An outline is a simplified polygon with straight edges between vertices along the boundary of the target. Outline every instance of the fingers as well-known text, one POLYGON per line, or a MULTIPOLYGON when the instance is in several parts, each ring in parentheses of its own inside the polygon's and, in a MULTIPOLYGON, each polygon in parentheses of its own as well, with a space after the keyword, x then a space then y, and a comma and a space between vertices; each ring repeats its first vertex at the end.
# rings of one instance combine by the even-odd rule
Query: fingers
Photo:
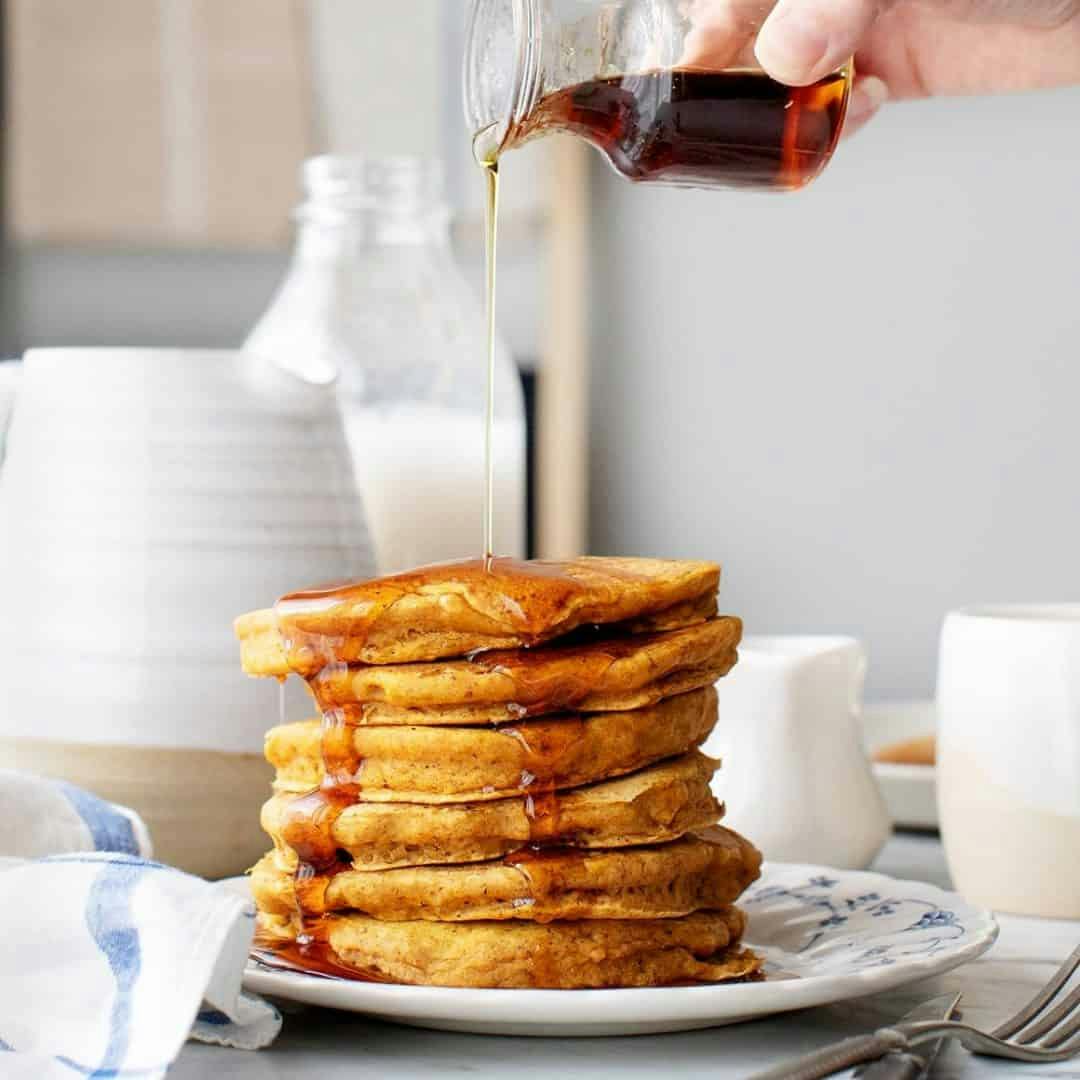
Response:
POLYGON ((753 46, 761 16, 761 0, 692 0, 686 11, 689 26, 679 64, 717 70, 731 67, 753 65, 753 46))
POLYGON ((884 7, 883 0, 779 0, 760 30, 755 49, 757 60, 768 74, 784 84, 799 86, 813 83, 846 62, 855 52, 859 43, 884 7))
POLYGON ((889 97, 888 87, 881 79, 874 76, 865 76, 857 79, 852 89, 843 131, 843 137, 850 137, 869 122, 889 97))

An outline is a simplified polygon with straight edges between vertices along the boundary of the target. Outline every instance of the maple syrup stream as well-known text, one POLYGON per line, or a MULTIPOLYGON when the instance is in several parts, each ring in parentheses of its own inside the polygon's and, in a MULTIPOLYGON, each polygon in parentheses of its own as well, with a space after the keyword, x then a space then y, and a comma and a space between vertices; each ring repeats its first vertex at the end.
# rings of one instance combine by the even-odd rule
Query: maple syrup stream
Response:
POLYGON ((496 348, 497 227, 499 199, 499 171, 497 151, 481 152, 479 148, 488 133, 486 129, 474 137, 474 154, 483 171, 485 180, 485 308, 487 339, 487 366, 484 451, 485 485, 483 505, 483 554, 486 561, 494 558, 494 481, 493 436, 495 400, 496 348))

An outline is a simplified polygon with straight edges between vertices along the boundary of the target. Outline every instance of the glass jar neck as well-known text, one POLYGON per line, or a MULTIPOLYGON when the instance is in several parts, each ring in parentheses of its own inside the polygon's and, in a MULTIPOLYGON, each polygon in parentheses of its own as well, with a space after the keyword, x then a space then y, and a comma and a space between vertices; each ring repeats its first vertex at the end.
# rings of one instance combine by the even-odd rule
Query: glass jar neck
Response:
MULTIPOLYGON (((674 67, 683 53, 690 14, 684 0, 473 0, 464 51, 464 95, 466 116, 474 137, 474 152, 481 162, 491 160, 514 143, 515 130, 525 125, 543 96, 568 87, 617 74, 674 67)), ((738 7, 761 5, 767 12, 772 0, 740 0, 738 7)))
POLYGON ((308 160, 302 169, 306 199, 293 214, 299 226, 298 251, 302 254, 332 254, 372 246, 448 246, 450 215, 442 197, 442 172, 438 162, 412 157, 383 158, 351 156, 323 156, 308 160))
POLYGON ((478 161, 485 162, 495 158, 517 122, 529 114, 539 98, 544 24, 538 0, 473 0, 467 33, 464 67, 464 93, 467 118, 474 141, 473 150, 478 161))
POLYGON ((335 255, 376 247, 450 249, 449 215, 445 212, 404 216, 388 215, 378 212, 356 212, 334 216, 312 215, 299 211, 295 215, 298 225, 296 248, 299 255, 335 255))

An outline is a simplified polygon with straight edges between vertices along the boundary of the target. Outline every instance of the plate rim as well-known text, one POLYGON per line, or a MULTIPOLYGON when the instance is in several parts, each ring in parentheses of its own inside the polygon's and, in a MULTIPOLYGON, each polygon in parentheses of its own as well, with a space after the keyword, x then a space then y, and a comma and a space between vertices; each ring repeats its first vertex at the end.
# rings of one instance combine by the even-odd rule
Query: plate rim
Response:
POLYGON ((654 1024, 736 1021, 839 1002, 868 993, 878 993, 947 972, 981 956, 996 942, 1000 929, 992 912, 965 901, 959 894, 929 883, 868 870, 846 870, 810 864, 766 862, 759 883, 765 882, 770 873, 836 877, 841 882, 875 881, 919 888, 923 895, 963 911, 968 933, 963 943, 931 956, 904 956, 891 965, 853 971, 749 983, 670 987, 598 988, 573 990, 441 987, 328 979, 314 975, 265 969, 249 958, 242 975, 245 988, 292 1001, 391 1018, 479 1024, 488 1026, 509 1025, 538 1029, 559 1025, 586 1028, 609 1026, 629 1030, 654 1024), (545 1017, 529 1019, 531 1010, 541 1007, 545 1017), (724 996, 737 993, 737 1001, 729 997, 723 1008, 724 996))

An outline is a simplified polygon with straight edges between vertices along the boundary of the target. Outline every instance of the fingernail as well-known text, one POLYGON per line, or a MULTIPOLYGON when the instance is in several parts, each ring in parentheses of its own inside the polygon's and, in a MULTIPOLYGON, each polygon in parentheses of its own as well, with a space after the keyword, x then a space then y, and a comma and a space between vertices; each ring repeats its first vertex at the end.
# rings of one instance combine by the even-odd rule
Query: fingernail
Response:
POLYGON ((806 12, 797 7, 776 9, 765 23, 759 35, 755 48, 756 57, 763 68, 775 79, 789 85, 804 85, 826 74, 829 69, 824 63, 829 53, 829 37, 817 21, 807 17, 806 12))
POLYGON ((887 85, 879 78, 872 76, 866 76, 858 80, 853 87, 847 113, 847 124, 854 124, 868 117, 884 104, 888 99, 889 95, 887 85))

